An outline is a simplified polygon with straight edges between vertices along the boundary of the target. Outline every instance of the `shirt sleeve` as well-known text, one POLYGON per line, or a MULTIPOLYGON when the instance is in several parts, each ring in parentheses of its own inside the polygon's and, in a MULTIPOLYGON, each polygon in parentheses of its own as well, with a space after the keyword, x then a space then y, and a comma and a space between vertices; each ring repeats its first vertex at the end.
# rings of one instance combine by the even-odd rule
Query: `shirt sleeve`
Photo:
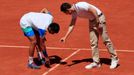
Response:
POLYGON ((73 12, 75 13, 72 13, 72 18, 75 19, 77 18, 77 13, 73 12))

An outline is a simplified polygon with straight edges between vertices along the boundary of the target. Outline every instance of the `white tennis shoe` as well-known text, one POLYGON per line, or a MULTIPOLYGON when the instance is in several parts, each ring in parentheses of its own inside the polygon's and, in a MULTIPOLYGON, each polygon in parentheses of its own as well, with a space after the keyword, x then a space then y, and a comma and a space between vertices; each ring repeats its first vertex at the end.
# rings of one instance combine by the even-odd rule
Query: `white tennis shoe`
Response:
POLYGON ((119 59, 117 58, 112 58, 111 61, 110 69, 115 69, 118 65, 119 59))
POLYGON ((101 67, 101 66, 100 62, 99 64, 94 62, 84 67, 87 69, 97 68, 101 67))

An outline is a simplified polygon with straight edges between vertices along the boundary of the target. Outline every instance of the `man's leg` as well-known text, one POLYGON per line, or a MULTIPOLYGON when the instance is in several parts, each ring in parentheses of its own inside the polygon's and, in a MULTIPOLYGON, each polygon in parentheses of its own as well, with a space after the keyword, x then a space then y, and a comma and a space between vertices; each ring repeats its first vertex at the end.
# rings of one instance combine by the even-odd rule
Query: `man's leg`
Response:
POLYGON ((90 26, 90 41, 92 52, 93 63, 90 64, 85 67, 86 69, 90 69, 96 67, 100 67, 101 66, 99 56, 99 51, 98 46, 99 34, 97 30, 97 27, 93 26, 93 25, 97 23, 95 22, 92 23, 91 21, 90 26))
POLYGON ((43 54, 45 58, 45 62, 44 65, 49 68, 50 68, 50 62, 48 54, 46 50, 46 46, 43 39, 41 37, 39 46, 42 51, 43 54))
POLYGON ((111 55, 111 64, 110 69, 113 69, 117 67, 119 59, 118 60, 117 54, 114 48, 113 44, 110 39, 108 35, 106 30, 105 29, 105 25, 102 30, 103 30, 102 33, 102 35, 101 35, 104 43, 108 50, 111 55))
POLYGON ((41 43, 40 44, 41 40, 40 42, 40 36, 38 31, 34 30, 36 37, 37 41, 36 48, 38 54, 39 60, 43 63, 41 64, 45 64, 45 60, 43 60, 42 51, 42 49, 40 45, 41 43))
POLYGON ((37 42, 36 39, 35 34, 32 27, 28 27, 26 28, 22 28, 23 31, 25 36, 29 39, 30 43, 29 50, 29 54, 28 67, 31 68, 35 69, 39 69, 40 67, 34 64, 33 59, 35 47, 37 42))
MULTIPOLYGON (((112 60, 110 68, 112 69, 116 68, 118 63, 118 59, 117 54, 114 48, 112 41, 111 41, 109 36, 108 35, 106 28, 106 26, 105 21, 100 24, 101 26, 99 29, 100 35, 102 36, 103 42, 107 48, 109 52, 111 55, 111 60, 112 60)), ((103 18, 100 20, 103 20, 104 16, 104 15, 101 17, 99 18, 103 18)))
POLYGON ((36 41, 36 37, 34 36, 30 37, 28 37, 28 38, 30 42, 29 50, 29 54, 28 67, 30 68, 37 69, 41 68, 39 66, 35 65, 33 60, 35 48, 37 42, 36 41))
POLYGON ((41 35, 43 35, 38 33, 40 32, 37 31, 35 32, 37 39, 38 42, 37 43, 39 50, 41 50, 45 58, 45 63, 43 60, 42 63, 43 64, 47 67, 49 68, 50 67, 50 63, 48 55, 46 49, 45 40, 43 39, 41 35))
POLYGON ((92 52, 93 61, 95 62, 99 62, 100 60, 99 59, 99 55, 98 42, 99 37, 97 32, 93 30, 94 31, 90 31, 90 41, 92 52))

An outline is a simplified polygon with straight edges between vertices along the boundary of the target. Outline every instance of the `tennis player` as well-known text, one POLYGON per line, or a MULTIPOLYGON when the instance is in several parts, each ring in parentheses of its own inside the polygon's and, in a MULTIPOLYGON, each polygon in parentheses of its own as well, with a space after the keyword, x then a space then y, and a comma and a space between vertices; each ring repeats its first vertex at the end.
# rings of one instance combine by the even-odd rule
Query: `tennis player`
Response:
POLYGON ((51 65, 50 64, 50 60, 49 62, 48 54, 46 50, 46 47, 45 42, 46 38, 45 37, 47 32, 51 33, 49 34, 54 34, 59 32, 60 29, 59 24, 58 24, 54 22, 53 21, 53 17, 51 13, 45 8, 40 11, 42 12, 31 12, 24 14, 20 20, 20 24, 21 28, 24 33, 24 34, 28 39, 30 41, 29 52, 28 67, 34 69, 38 69, 41 67, 39 66, 38 66, 34 63, 33 58, 36 45, 38 46, 39 50, 42 50, 38 53, 42 54, 40 53, 42 52, 45 58, 45 64, 51 65))

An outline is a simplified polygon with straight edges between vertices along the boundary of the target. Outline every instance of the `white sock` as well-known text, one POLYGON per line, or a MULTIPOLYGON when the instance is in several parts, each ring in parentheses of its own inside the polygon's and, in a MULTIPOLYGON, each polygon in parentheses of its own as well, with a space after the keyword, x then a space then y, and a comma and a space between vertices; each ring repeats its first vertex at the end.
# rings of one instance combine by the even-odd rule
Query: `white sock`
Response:
POLYGON ((31 64, 33 63, 33 57, 30 57, 29 55, 29 62, 28 60, 29 64, 31 64))

